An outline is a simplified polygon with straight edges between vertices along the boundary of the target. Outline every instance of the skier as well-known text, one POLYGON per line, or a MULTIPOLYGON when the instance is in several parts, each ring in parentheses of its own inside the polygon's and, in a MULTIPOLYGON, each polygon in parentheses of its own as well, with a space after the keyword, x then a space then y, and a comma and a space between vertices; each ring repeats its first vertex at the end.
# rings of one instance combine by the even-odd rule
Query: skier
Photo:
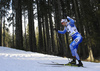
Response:
POLYGON ((70 46, 70 48, 73 58, 73 60, 67 64, 74 64, 79 66, 83 66, 82 62, 81 61, 77 52, 78 46, 82 41, 82 39, 83 39, 81 35, 78 31, 74 23, 76 22, 68 16, 67 15, 67 19, 61 19, 61 23, 64 27, 64 30, 63 31, 57 30, 55 27, 54 30, 55 30, 59 33, 61 34, 65 34, 67 31, 69 34, 73 39, 73 40, 69 46, 70 46), (76 58, 78 60, 79 64, 76 64, 76 58), (67 20, 68 18, 69 22, 67 20))

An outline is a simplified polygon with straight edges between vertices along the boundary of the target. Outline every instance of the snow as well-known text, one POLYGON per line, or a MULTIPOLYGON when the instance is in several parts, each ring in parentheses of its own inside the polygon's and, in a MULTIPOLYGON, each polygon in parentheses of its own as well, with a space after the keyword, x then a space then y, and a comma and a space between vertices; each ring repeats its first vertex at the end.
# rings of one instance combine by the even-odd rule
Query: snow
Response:
POLYGON ((42 63, 51 63, 52 61, 60 63, 68 63, 69 61, 69 59, 68 58, 64 58, 51 55, 42 54, 34 52, 26 51, 25 51, 14 49, 7 47, 0 47, 0 71, 100 71, 100 63, 88 62, 82 61, 84 65, 86 68, 81 67, 77 67, 63 66, 55 66, 51 65, 39 64, 42 63))

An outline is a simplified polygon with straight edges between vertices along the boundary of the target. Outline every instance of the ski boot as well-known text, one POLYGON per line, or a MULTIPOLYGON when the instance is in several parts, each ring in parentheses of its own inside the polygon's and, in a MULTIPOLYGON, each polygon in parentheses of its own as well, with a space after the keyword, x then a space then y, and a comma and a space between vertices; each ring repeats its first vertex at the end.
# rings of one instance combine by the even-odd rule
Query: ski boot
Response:
POLYGON ((81 60, 78 60, 79 64, 76 65, 79 67, 83 67, 83 62, 82 64, 81 60))
POLYGON ((67 64, 69 65, 76 65, 76 59, 73 59, 72 61, 67 64))

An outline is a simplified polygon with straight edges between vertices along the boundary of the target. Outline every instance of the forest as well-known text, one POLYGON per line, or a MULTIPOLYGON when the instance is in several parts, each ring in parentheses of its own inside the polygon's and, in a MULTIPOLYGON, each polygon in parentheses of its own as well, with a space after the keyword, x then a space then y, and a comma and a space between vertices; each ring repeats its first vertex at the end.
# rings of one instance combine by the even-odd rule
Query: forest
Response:
POLYGON ((70 37, 68 33, 64 34, 59 34, 55 31, 52 29, 56 28, 60 30, 63 30, 64 28, 61 23, 61 19, 63 18, 67 18, 63 15, 65 14, 75 20, 75 24, 81 34, 83 38, 83 40, 81 44, 79 45, 78 49, 78 53, 81 59, 85 60, 94 61, 100 61, 100 20, 100 0, 0 0, 0 46, 10 47, 13 48, 22 50, 35 52, 53 55, 71 58, 71 54, 69 46, 73 39, 70 37))

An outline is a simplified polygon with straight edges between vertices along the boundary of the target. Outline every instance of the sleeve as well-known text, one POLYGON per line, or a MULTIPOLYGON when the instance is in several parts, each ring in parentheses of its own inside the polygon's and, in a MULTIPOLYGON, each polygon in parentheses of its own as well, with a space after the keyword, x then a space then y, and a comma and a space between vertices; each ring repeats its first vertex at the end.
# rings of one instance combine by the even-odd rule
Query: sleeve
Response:
POLYGON ((74 26, 75 21, 68 16, 67 17, 67 18, 70 22, 69 23, 71 27, 75 27, 74 26))
POLYGON ((64 34, 68 31, 65 29, 62 31, 58 30, 58 33, 63 34, 64 34))

